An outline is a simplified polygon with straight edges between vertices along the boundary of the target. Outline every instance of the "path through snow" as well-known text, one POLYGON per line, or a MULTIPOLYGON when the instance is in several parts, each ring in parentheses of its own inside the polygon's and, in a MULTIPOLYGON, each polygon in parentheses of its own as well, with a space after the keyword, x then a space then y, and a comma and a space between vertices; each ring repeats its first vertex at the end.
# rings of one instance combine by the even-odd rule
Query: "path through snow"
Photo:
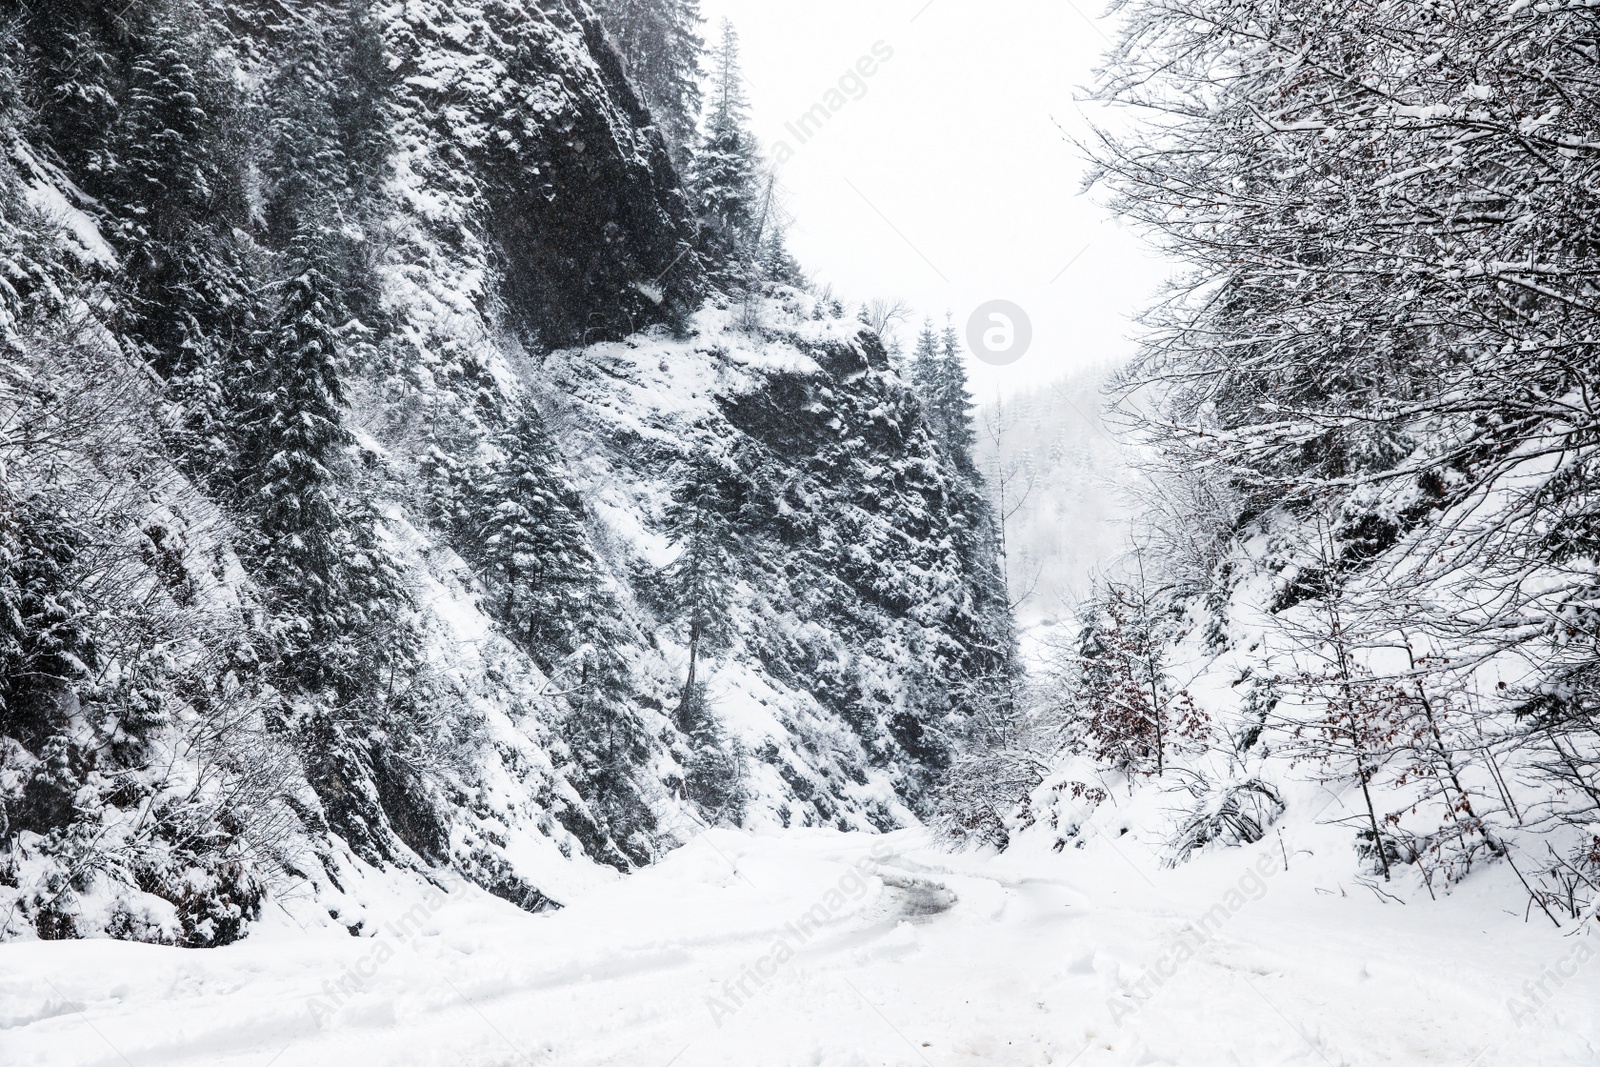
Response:
POLYGON ((1413 1065, 1564 1067, 1599 1063, 1600 962, 1574 963, 1577 939, 1526 923, 1495 879, 1447 900, 1400 905, 1321 873, 1314 858, 1271 842, 1205 857, 1178 871, 1159 871, 1110 839, 1055 855, 947 856, 913 831, 881 838, 808 831, 761 837, 719 830, 693 842, 656 867, 586 892, 561 912, 531 917, 473 891, 409 901, 372 892, 368 938, 307 934, 284 923, 223 951, 187 952, 105 942, 0 946, 0 1065, 126 1067, 589 1067, 818 1067, 1008 1065, 1413 1065), (1578 972, 1530 1009, 1520 1028, 1507 1005, 1548 968, 1578 972), (1206 937, 1183 932, 1209 913, 1206 937))

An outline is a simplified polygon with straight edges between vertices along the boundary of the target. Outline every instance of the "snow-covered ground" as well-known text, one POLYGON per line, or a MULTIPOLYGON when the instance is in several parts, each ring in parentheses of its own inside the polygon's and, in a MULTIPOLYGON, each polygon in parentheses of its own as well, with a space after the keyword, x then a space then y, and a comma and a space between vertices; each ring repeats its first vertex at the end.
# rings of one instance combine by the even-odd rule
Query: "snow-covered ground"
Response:
POLYGON ((1510 884, 1493 872, 1442 901, 1390 902, 1329 872, 1349 869, 1333 830, 1316 826, 1164 871, 1110 821, 1082 847, 1055 853, 1034 837, 1006 855, 947 855, 917 830, 883 837, 804 830, 757 836, 717 830, 696 840, 654 868, 586 890, 561 911, 533 917, 471 890, 402 898, 392 877, 372 878, 364 937, 301 930, 284 918, 233 948, 185 951, 101 941, 0 946, 0 1064, 183 1067, 699 1065, 851 1067, 858 1065, 1137 1065, 1419 1064, 1560 1067, 1600 1063, 1600 965, 1589 959, 1594 941, 1525 921, 1510 884))

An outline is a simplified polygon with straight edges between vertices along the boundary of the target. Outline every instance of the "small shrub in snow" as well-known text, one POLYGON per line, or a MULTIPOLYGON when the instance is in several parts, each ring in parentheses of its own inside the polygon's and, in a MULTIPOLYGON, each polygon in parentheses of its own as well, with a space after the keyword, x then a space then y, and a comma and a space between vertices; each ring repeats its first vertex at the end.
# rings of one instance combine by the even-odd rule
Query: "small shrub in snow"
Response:
POLYGON ((1169 866, 1176 866, 1186 861, 1195 853, 1215 844, 1230 848, 1254 843, 1264 838, 1266 830, 1284 813, 1286 805, 1274 788, 1257 778, 1214 789, 1199 788, 1198 802, 1183 822, 1173 843, 1169 866))

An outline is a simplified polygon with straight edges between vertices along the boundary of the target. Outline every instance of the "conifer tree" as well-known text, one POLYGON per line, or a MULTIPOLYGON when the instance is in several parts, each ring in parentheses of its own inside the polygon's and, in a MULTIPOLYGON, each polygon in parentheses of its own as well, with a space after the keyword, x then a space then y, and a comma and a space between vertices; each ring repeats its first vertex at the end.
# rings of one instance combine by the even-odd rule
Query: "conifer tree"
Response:
POLYGON ((655 821, 637 786, 641 767, 650 756, 649 738, 632 704, 633 682, 624 651, 631 641, 615 596, 597 588, 585 596, 575 627, 577 649, 560 677, 570 710, 563 722, 563 734, 579 768, 574 782, 603 831, 630 862, 645 862, 650 856, 648 834, 655 821))
POLYGON ((1112 583, 1091 609, 1094 613, 1084 628, 1076 661, 1072 706, 1084 741, 1094 758, 1127 774, 1164 775, 1168 752, 1178 745, 1202 743, 1209 735, 1209 722, 1187 694, 1173 685, 1163 660, 1163 640, 1156 630, 1144 589, 1112 583))
POLYGON ((350 500, 343 508, 340 570, 342 603, 340 672, 336 692, 346 705, 361 699, 383 704, 388 712, 404 701, 400 690, 407 689, 421 660, 420 635, 408 616, 412 602, 394 559, 379 539, 380 515, 365 487, 355 486, 347 490, 350 500))
POLYGON ((804 289, 808 282, 802 267, 789 251, 784 227, 770 223, 765 227, 766 235, 761 241, 760 264, 761 276, 770 283, 804 289))
POLYGON ((691 189, 701 227, 701 247, 714 276, 725 285, 745 285, 757 271, 765 191, 759 180, 761 165, 755 138, 748 128, 748 106, 740 64, 738 35, 731 22, 724 20, 721 40, 711 56, 712 94, 703 136, 694 156, 691 189))
POLYGON ((246 454, 259 458, 259 466, 242 470, 250 495, 244 502, 258 519, 257 555, 263 580, 285 601, 284 652, 291 672, 313 688, 333 681, 330 665, 321 655, 338 636, 341 601, 342 523, 332 467, 337 453, 352 441, 343 424, 344 395, 339 366, 338 307, 326 276, 309 267, 278 287, 278 311, 259 356, 255 386, 256 410, 246 454))
POLYGON ((744 753, 738 743, 728 737, 709 706, 702 701, 697 705, 695 720, 690 731, 692 753, 685 769, 686 795, 719 820, 737 825, 742 820, 747 799, 744 753))
POLYGON ((940 343, 939 372, 935 394, 935 404, 943 434, 943 441, 951 461, 958 471, 970 479, 976 479, 977 472, 973 453, 977 440, 973 414, 975 406, 969 388, 964 350, 958 333, 952 321, 948 319, 940 343))
POLYGON ((664 574, 674 616, 686 627, 689 643, 689 665, 678 713, 680 727, 690 733, 703 706, 703 687, 697 673, 700 657, 725 643, 732 592, 730 551, 735 536, 725 514, 726 503, 714 465, 703 459, 696 463, 687 478, 678 488, 668 514, 669 530, 680 552, 664 574))
POLYGON ((15 737, 37 746, 64 724, 54 721, 59 689, 77 679, 98 660, 87 625, 90 610, 78 588, 82 538, 67 524, 14 495, 8 482, 0 479, 0 735, 15 737))
POLYGON ((213 119, 203 104, 211 88, 198 65, 204 61, 189 54, 193 44, 163 20, 156 23, 145 50, 134 57, 116 135, 100 159, 108 178, 115 182, 118 215, 132 231, 127 237, 150 257, 158 256, 164 245, 189 239, 189 230, 209 208, 217 185, 216 163, 211 156, 213 119))
POLYGON ((241 95, 214 62, 200 15, 184 0, 128 9, 122 33, 111 31, 98 16, 70 8, 36 15, 35 46, 48 80, 43 113, 55 151, 107 210, 106 232, 121 256, 130 313, 125 329, 146 358, 163 376, 192 371, 218 336, 234 332, 234 310, 250 302, 230 263, 233 227, 245 225, 247 213, 239 151, 241 95))
POLYGON ((931 318, 926 318, 918 336, 911 363, 911 385, 923 403, 924 412, 930 428, 935 428, 933 400, 937 391, 937 382, 939 375, 939 339, 931 318))
POLYGON ((536 413, 525 408, 499 440, 502 455, 483 489, 490 510, 479 533, 478 560, 489 588, 493 608, 546 667, 574 649, 576 623, 598 578, 581 519, 581 503, 555 472, 555 450, 536 413))
POLYGON ((975 483, 978 476, 973 453, 977 440, 973 416, 974 405, 969 389, 963 347, 953 323, 948 323, 943 332, 936 332, 931 320, 926 320, 918 339, 911 366, 912 385, 922 401, 927 422, 949 467, 966 480, 975 483))

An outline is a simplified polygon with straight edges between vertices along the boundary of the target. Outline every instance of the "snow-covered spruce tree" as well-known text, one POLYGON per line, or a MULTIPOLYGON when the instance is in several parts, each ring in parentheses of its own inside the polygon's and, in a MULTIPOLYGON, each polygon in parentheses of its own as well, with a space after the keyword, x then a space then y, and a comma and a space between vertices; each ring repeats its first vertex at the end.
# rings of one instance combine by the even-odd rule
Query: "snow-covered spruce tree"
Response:
POLYGON ((507 421, 498 430, 482 428, 494 447, 485 451, 479 441, 468 441, 464 454, 454 456, 436 445, 422 463, 427 507, 448 538, 483 583, 485 606, 549 674, 565 669, 561 664, 585 643, 578 630, 593 625, 596 606, 607 601, 599 592, 598 566, 588 542, 581 501, 562 477, 560 456, 537 411, 524 400, 496 398, 489 411, 498 419, 501 404, 507 421))
MULTIPOLYGON (((1100 180, 1121 212, 1144 223, 1194 271, 1151 316, 1148 346, 1125 383, 1153 415, 1144 426, 1175 468, 1228 470, 1239 505, 1235 523, 1300 519, 1291 501, 1328 493, 1343 501, 1349 526, 1366 529, 1355 563, 1385 558, 1384 576, 1404 576, 1388 602, 1412 605, 1410 627, 1444 651, 1418 660, 1465 680, 1469 661, 1492 663, 1522 684, 1460 694, 1464 703, 1514 729, 1528 756, 1546 766, 1595 764, 1595 631, 1591 615, 1597 503, 1591 455, 1597 424, 1586 386, 1600 375, 1593 346, 1596 207, 1600 89, 1589 57, 1571 43, 1593 38, 1600 17, 1590 8, 1481 2, 1373 6, 1346 1, 1313 8, 1246 8, 1219 0, 1179 6, 1132 0, 1119 6, 1128 30, 1106 66, 1100 95, 1146 116, 1135 132, 1099 140, 1100 180)), ((1565 849, 1588 855, 1593 837, 1551 825, 1565 849)), ((1599 808, 1579 790, 1568 819, 1591 824, 1599 808)))
POLYGON ((443 534, 469 564, 483 586, 483 606, 546 673, 573 765, 571 779, 588 807, 593 824, 575 821, 569 826, 596 858, 620 868, 649 861, 655 855, 655 820, 640 791, 641 768, 650 757, 650 743, 640 719, 628 659, 630 649, 644 642, 632 629, 615 595, 604 587, 585 527, 581 501, 562 477, 560 456, 537 412, 524 401, 506 400, 512 420, 492 436, 494 447, 486 452, 473 441, 460 457, 435 446, 422 463, 428 508, 443 534))
POLYGON ((698 454, 691 460, 686 473, 678 485, 667 513, 668 531, 679 552, 662 574, 666 599, 673 617, 684 628, 689 654, 686 678, 677 712, 679 728, 693 737, 702 718, 709 716, 700 669, 702 657, 722 649, 728 638, 728 623, 733 601, 733 550, 736 536, 728 512, 731 506, 726 489, 726 473, 713 457, 698 454))
POLYGON ((700 226, 700 249, 712 277, 725 288, 746 288, 758 274, 765 215, 770 203, 769 183, 763 180, 759 148, 749 128, 748 108, 741 66, 738 34, 731 22, 724 20, 719 41, 710 55, 711 93, 703 133, 694 153, 689 187, 700 226))
POLYGON ((742 821, 748 799, 748 791, 745 753, 737 740, 728 737, 707 697, 705 683, 698 683, 691 708, 690 755, 685 767, 684 792, 711 818, 721 823, 737 825, 742 821))
POLYGON ((925 319, 916 341, 909 367, 909 380, 918 397, 922 402, 925 419, 937 439, 938 435, 935 413, 934 398, 938 395, 941 365, 939 337, 931 317, 925 319))
POLYGON ((703 672, 705 658, 727 648, 733 625, 735 559, 738 548, 733 516, 738 507, 739 472, 708 452, 692 454, 667 510, 668 531, 677 548, 677 557, 660 573, 660 593, 670 616, 682 627, 689 646, 686 678, 676 711, 676 723, 689 742, 684 784, 686 794, 714 819, 738 824, 746 801, 743 752, 721 727, 703 672))
POLYGON ((788 249, 786 228, 769 217, 760 245, 759 266, 760 276, 771 284, 803 289, 807 287, 808 280, 803 268, 788 249))
POLYGON ((965 476, 976 477, 977 470, 973 455, 977 440, 974 418, 975 404, 971 394, 966 367, 966 350, 952 321, 947 315, 947 323, 941 334, 938 367, 934 389, 930 397, 942 444, 955 468, 965 476))
POLYGON ((707 50, 699 29, 703 23, 698 0, 599 0, 596 6, 626 64, 629 75, 638 88, 680 167, 686 163, 694 141, 701 102, 702 61, 707 50))
MULTIPOLYGON (((323 269, 326 227, 304 218, 279 262, 289 275, 267 291, 271 318, 242 360, 231 369, 237 380, 227 386, 233 405, 245 413, 237 457, 235 504, 250 521, 251 543, 246 557, 272 603, 283 671, 304 692, 364 706, 363 717, 382 716, 387 694, 406 689, 393 675, 409 670, 415 649, 405 619, 408 598, 376 533, 378 515, 363 487, 352 478, 352 436, 345 424, 347 403, 345 377, 349 350, 366 344, 367 330, 350 316, 341 286, 323 269)), ((336 201, 314 190, 297 206, 302 213, 336 201)))
POLYGON ((548 671, 578 647, 577 623, 591 610, 590 600, 598 586, 595 562, 587 545, 579 499, 560 478, 555 451, 536 412, 525 408, 497 441, 500 455, 484 484, 476 488, 487 511, 476 534, 473 557, 488 588, 490 607, 548 671))
POLYGON ((953 323, 948 323, 942 332, 935 330, 932 320, 927 319, 918 338, 911 365, 912 383, 923 403, 925 418, 947 465, 952 473, 969 482, 980 481, 973 455, 977 440, 974 418, 974 404, 970 391, 963 347, 953 323))
POLYGON ((408 595, 378 534, 378 515, 366 488, 353 479, 352 435, 345 424, 344 346, 362 343, 363 328, 349 319, 337 287, 316 264, 315 226, 281 260, 294 273, 271 289, 273 316, 240 369, 242 390, 255 404, 242 432, 235 506, 246 519, 245 561, 266 597, 277 656, 270 669, 293 706, 282 713, 300 748, 308 780, 322 799, 330 824, 362 856, 375 863, 393 854, 390 820, 376 783, 391 783, 389 798, 406 796, 407 810, 393 828, 422 857, 437 861, 443 857, 442 831, 430 823, 414 770, 400 757, 420 750, 419 710, 431 697, 417 674, 421 660, 408 595))
POLYGON ((574 631, 579 646, 554 679, 566 694, 568 711, 562 722, 562 734, 576 761, 574 782, 604 836, 585 843, 597 858, 620 868, 650 862, 656 855, 656 819, 639 788, 652 749, 644 726, 638 716, 633 682, 627 659, 627 649, 638 642, 623 620, 623 611, 613 595, 595 588, 586 595, 574 631))

